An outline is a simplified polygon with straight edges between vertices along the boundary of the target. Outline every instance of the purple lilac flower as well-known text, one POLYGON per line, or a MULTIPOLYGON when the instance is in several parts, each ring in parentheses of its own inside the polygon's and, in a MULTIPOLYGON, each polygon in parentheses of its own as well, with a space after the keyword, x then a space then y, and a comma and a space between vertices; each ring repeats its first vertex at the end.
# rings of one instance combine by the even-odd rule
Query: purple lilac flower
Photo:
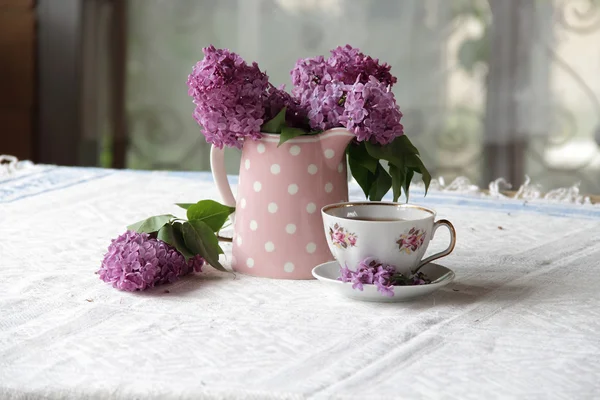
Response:
POLYGON ((312 91, 308 90, 303 93, 304 96, 301 101, 308 110, 308 117, 311 128, 324 130, 340 126, 340 117, 344 114, 343 98, 347 89, 342 83, 335 81, 314 87, 312 91))
POLYGON ((164 242, 151 237, 146 233, 139 233, 132 231, 128 231, 117 238, 113 239, 103 260, 99 272, 100 279, 111 284, 116 288, 127 291, 143 290, 160 284, 174 282, 181 276, 193 271, 200 272, 205 261, 198 255, 186 262, 184 256, 171 246, 164 242))
POLYGON ((374 282, 376 286, 378 291, 382 293, 385 296, 392 297, 394 294, 393 289, 393 285, 391 282, 391 278, 395 271, 394 267, 387 265, 379 264, 374 267, 377 270, 374 274, 374 282))
POLYGON ((305 108, 298 103, 290 94, 285 91, 285 85, 281 85, 280 87, 275 87, 269 84, 266 97, 264 102, 265 112, 264 120, 267 121, 273 118, 286 106, 286 122, 290 126, 301 128, 309 128, 307 125, 307 112, 305 108))
POLYGON ((293 86, 292 95, 298 99, 302 99, 305 90, 313 88, 320 85, 324 85, 332 81, 332 77, 329 73, 329 68, 323 56, 319 56, 314 58, 299 59, 291 72, 292 82, 293 86))
POLYGON ((352 271, 346 266, 340 268, 340 280, 345 283, 352 283, 352 288, 358 290, 362 291, 365 284, 374 284, 382 295, 389 297, 394 296, 393 286, 430 284, 430 282, 423 273, 418 273, 409 278, 404 277, 402 274, 396 273, 393 266, 381 263, 377 260, 373 258, 366 258, 359 263, 356 271, 352 271))
POLYGON ((249 65, 238 55, 225 49, 217 49, 212 45, 203 49, 205 57, 195 65, 187 80, 188 92, 196 106, 193 115, 196 120, 203 128, 203 133, 207 141, 220 148, 224 146, 233 147, 241 147, 245 138, 256 139, 260 137, 260 128, 264 121, 265 110, 263 104, 268 86, 268 77, 261 71, 256 63, 249 65))
POLYGON ((339 122, 349 130, 355 133, 358 141, 368 140, 372 142, 384 145, 389 143, 399 136, 403 135, 403 126, 400 122, 402 115, 396 103, 393 93, 387 85, 378 81, 375 77, 371 76, 368 82, 364 84, 357 81, 348 91, 345 101, 345 111, 339 122))
POLYGON ((298 104, 308 110, 310 128, 324 130, 339 126, 343 126, 356 135, 358 141, 368 140, 374 143, 389 144, 395 137, 403 135, 403 127, 400 121, 402 116, 390 87, 398 80, 390 72, 390 66, 363 54, 356 48, 347 45, 332 50, 330 58, 318 57, 299 60, 291 72, 293 87, 292 93, 298 104))
POLYGON ((340 268, 340 280, 345 283, 347 282, 351 282, 352 279, 354 275, 354 272, 349 269, 346 264, 346 266, 340 268))
POLYGON ((299 59, 291 73, 293 86, 292 94, 300 106, 308 110, 308 115, 309 123, 311 128, 325 130, 333 127, 340 126, 339 122, 339 118, 343 112, 343 101, 341 101, 344 94, 344 86, 343 82, 333 79, 330 73, 330 68, 323 56, 319 56, 314 58, 299 59))
POLYGON ((371 76, 383 83, 387 86, 391 86, 397 82, 397 78, 390 74, 391 66, 385 63, 379 65, 379 60, 363 54, 360 50, 349 45, 331 50, 331 55, 327 61, 329 73, 334 79, 350 85, 356 82, 357 78, 362 83, 367 83, 371 76))

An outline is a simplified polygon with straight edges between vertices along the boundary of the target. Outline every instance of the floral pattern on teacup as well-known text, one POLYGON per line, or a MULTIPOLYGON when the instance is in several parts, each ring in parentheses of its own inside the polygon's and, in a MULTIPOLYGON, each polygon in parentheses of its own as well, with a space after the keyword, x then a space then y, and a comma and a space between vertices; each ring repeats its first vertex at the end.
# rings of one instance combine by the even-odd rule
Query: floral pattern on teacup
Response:
POLYGON ((396 241, 400 251, 409 254, 416 251, 423 245, 425 238, 426 234, 425 230, 420 230, 413 227, 407 232, 401 234, 399 240, 396 241))
POLYGON ((355 247, 358 239, 355 233, 350 233, 345 229, 336 223, 334 226, 329 228, 329 234, 332 244, 337 247, 345 249, 349 247, 355 247))

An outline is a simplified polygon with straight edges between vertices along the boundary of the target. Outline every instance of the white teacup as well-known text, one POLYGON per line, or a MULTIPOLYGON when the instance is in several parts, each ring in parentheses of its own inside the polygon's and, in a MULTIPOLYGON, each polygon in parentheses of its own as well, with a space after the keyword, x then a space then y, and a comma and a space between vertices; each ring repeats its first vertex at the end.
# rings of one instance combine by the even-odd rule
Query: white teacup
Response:
POLYGON ((355 272, 360 262, 369 257, 375 258, 381 262, 395 267, 396 271, 408 276, 418 271, 421 266, 451 253, 455 247, 456 233, 452 224, 444 219, 434 222, 435 211, 421 206, 388 202, 351 202, 327 205, 321 209, 327 241, 331 252, 341 266, 345 266, 355 272), (450 244, 445 250, 422 259, 435 232, 439 226, 446 226, 450 233, 450 244))

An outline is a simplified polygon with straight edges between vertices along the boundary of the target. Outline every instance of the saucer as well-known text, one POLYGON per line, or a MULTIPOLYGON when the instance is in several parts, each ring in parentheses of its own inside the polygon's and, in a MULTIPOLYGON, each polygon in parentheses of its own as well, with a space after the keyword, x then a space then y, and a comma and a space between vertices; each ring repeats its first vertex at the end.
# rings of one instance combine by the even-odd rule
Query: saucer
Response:
POLYGON ((423 266, 419 271, 424 273, 432 282, 428 284, 407 286, 394 286, 394 297, 388 297, 378 292, 376 286, 372 284, 363 284, 363 291, 352 288, 352 283, 348 282, 345 283, 337 279, 340 275, 340 268, 337 261, 331 261, 317 266, 312 270, 312 274, 315 278, 324 283, 331 289, 339 291, 342 294, 353 299, 372 302, 397 302, 406 301, 429 294, 453 281, 455 277, 455 273, 450 269, 435 263, 429 263, 423 266))

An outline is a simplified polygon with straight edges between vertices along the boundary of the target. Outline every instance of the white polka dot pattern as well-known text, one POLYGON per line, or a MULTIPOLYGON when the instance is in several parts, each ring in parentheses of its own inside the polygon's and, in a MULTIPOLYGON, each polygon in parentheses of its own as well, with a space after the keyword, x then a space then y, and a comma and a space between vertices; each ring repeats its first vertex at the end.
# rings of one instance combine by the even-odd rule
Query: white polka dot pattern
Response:
POLYGON ((237 199, 237 208, 234 218, 232 256, 236 257, 237 263, 233 266, 235 270, 253 275, 289 279, 306 279, 311 277, 311 270, 315 266, 332 258, 323 231, 320 209, 323 205, 337 202, 347 196, 346 164, 343 146, 339 144, 340 135, 334 135, 320 142, 316 134, 315 137, 293 140, 279 147, 277 140, 271 137, 245 143, 242 149, 240 172, 237 187, 233 186, 232 190, 237 199))
POLYGON ((294 234, 296 231, 296 226, 297 225, 289 223, 291 224, 287 224, 285 229, 288 234, 294 234))
POLYGON ((290 273, 294 271, 295 267, 293 263, 292 262, 288 262, 284 264, 284 271, 290 273))
POLYGON ((278 207, 276 203, 272 202, 268 204, 268 211, 271 213, 276 213, 278 209, 278 207))

